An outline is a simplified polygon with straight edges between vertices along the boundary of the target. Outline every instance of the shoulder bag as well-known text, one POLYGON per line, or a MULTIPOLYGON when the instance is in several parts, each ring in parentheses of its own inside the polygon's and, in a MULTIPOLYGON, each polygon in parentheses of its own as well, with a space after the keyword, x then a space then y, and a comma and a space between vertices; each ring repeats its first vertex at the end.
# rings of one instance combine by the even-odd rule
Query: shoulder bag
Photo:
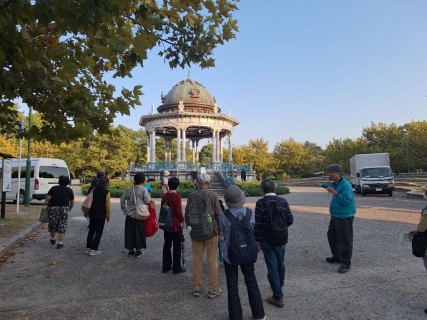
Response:
POLYGON ((39 221, 42 223, 47 223, 49 220, 48 209, 47 202, 45 202, 44 206, 43 206, 39 217, 39 221))

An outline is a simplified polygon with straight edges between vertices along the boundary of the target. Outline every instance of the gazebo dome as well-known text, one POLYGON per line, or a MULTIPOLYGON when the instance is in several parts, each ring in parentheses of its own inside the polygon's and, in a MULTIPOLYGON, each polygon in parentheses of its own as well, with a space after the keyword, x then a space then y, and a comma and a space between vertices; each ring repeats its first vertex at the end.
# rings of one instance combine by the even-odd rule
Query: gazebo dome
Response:
POLYGON ((203 85, 196 81, 191 79, 187 79, 177 83, 166 95, 161 94, 162 104, 156 109, 160 113, 175 112, 180 111, 204 113, 220 113, 221 109, 216 104, 215 100, 203 85))

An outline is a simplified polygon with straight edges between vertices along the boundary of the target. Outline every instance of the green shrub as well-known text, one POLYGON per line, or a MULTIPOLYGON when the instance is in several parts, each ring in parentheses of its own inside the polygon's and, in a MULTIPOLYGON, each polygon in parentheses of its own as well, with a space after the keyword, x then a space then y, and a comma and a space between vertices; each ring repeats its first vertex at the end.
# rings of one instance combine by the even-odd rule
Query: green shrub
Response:
POLYGON ((235 183, 238 186, 242 189, 256 188, 260 188, 261 181, 239 181, 235 183))
POLYGON ((262 196, 262 192, 260 187, 256 188, 251 188, 243 189, 247 194, 247 196, 252 197, 260 197, 262 196))
MULTIPOLYGON (((236 185, 246 192, 248 196, 253 197, 261 197, 262 193, 259 181, 248 181, 246 182, 237 182, 236 185)), ((133 184, 133 181, 111 181, 109 189, 112 198, 120 198, 124 191, 127 187, 133 184)), ((181 181, 178 191, 182 198, 187 198, 189 194, 193 192, 195 188, 193 181, 187 180, 185 181, 181 181)), ((161 185, 159 181, 154 181, 149 183, 152 187, 152 198, 162 198, 163 194, 161 189, 161 185)), ((289 189, 284 186, 280 186, 276 185, 275 189, 276 195, 281 195, 289 193, 289 189)), ((82 194, 87 195, 87 192, 91 184, 86 184, 81 187, 82 194)))
MULTIPOLYGON (((246 192, 249 196, 254 197, 261 197, 262 195, 262 191, 260 185, 261 183, 258 181, 248 181, 244 182, 238 181, 240 182, 236 182, 236 185, 246 192)), ((275 191, 276 195, 281 195, 289 193, 289 189, 288 188, 284 186, 279 186, 276 182, 275 191)))

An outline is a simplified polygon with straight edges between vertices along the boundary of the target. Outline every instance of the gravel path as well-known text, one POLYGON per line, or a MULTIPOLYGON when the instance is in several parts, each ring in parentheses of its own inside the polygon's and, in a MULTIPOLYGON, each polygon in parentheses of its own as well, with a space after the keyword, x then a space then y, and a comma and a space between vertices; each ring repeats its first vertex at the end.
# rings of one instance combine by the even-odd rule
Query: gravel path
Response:
MULTIPOLYGON (((42 227, 25 242, 15 249, 15 255, 0 267, 0 285, 2 293, 0 300, 0 319, 220 319, 227 319, 227 295, 211 300, 204 295, 198 298, 191 297, 191 281, 192 261, 190 240, 186 241, 187 273, 178 275, 160 273, 163 236, 161 232, 148 240, 148 248, 141 259, 129 258, 123 253, 123 216, 120 212, 117 199, 112 199, 112 221, 106 226, 100 248, 104 253, 96 257, 89 257, 83 254, 87 229, 78 204, 71 214, 64 249, 58 250, 50 245, 46 227, 42 227)), ((286 252, 285 308, 278 309, 265 303, 267 319, 426 319, 423 310, 427 306, 425 270, 421 260, 412 256, 409 243, 402 241, 402 234, 413 228, 418 221, 420 209, 426 205, 425 201, 405 199, 403 193, 396 192, 392 198, 385 196, 356 196, 358 214, 354 224, 355 243, 352 269, 346 275, 338 274, 336 265, 327 264, 324 260, 329 254, 326 233, 329 220, 328 207, 330 198, 323 188, 291 187, 291 193, 286 196, 295 215, 295 223, 290 229, 290 239, 286 252)), ((263 256, 261 254, 255 267, 261 293, 264 298, 270 293, 263 256)), ((244 319, 252 319, 245 289, 241 279, 240 288, 244 319)), ((219 266, 220 287, 226 288, 223 266, 219 266)), ((248 198, 247 205, 253 208, 257 198, 248 198)), ((80 204, 84 197, 77 194, 76 200, 80 204)))

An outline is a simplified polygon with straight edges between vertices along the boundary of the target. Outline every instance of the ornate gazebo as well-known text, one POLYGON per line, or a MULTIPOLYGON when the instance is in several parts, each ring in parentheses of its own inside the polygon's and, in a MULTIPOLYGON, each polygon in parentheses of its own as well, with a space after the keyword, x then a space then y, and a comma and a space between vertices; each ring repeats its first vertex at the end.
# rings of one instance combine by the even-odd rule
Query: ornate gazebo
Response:
POLYGON ((212 161, 207 170, 218 171, 224 167, 223 154, 224 144, 227 143, 228 153, 228 161, 227 166, 231 166, 232 159, 232 137, 233 127, 238 125, 239 121, 229 116, 222 114, 221 110, 216 101, 202 84, 191 79, 187 79, 177 83, 166 95, 161 94, 162 104, 158 107, 156 113, 153 105, 150 114, 141 117, 139 124, 144 127, 147 133, 147 163, 144 169, 146 171, 178 170, 183 173, 186 171, 191 172, 199 159, 199 142, 203 139, 212 139, 212 161), (164 162, 156 162, 156 137, 165 139, 165 147, 164 162), (173 139, 177 139, 177 152, 176 159, 172 159, 171 152, 171 143, 173 139), (191 161, 187 161, 186 145, 188 139, 192 150, 191 161))

